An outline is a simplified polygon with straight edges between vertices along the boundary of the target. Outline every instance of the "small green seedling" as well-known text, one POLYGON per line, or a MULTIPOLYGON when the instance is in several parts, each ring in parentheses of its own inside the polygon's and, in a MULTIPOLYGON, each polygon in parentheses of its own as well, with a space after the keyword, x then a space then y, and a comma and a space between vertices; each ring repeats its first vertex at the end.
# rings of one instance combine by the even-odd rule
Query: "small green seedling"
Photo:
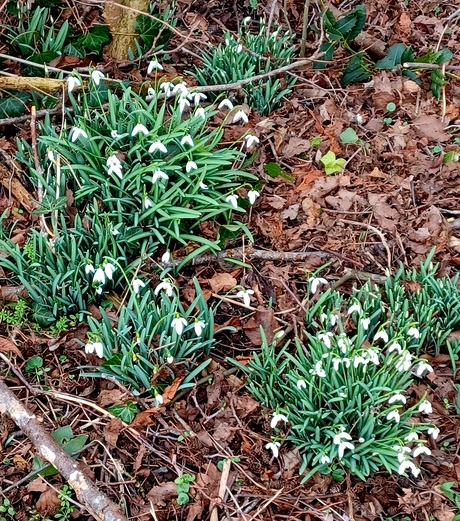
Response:
POLYGON ((324 168, 326 175, 331 175, 337 173, 341 173, 346 164, 346 160, 342 158, 337 158, 334 152, 330 150, 323 156, 320 160, 324 168))
POLYGON ((6 497, 0 505, 0 513, 3 515, 0 517, 0 521, 7 521, 7 519, 14 519, 15 514, 15 510, 11 505, 11 503, 6 497), (8 516, 8 518, 6 517, 4 516, 8 516))
POLYGON ((175 479, 174 482, 176 485, 176 490, 178 495, 177 498, 177 503, 182 506, 188 504, 190 500, 188 493, 190 489, 190 484, 195 480, 195 476, 190 474, 183 474, 183 475, 175 479))
POLYGON ((453 151, 449 151, 447 152, 446 152, 443 158, 443 164, 447 164, 449 162, 458 162, 460 159, 460 154, 457 152, 453 151))
POLYGON ((454 482, 445 482, 439 487, 442 491, 450 501, 454 503, 459 512, 453 519, 453 521, 460 521, 460 493, 453 490, 454 482))
POLYGON ((356 144, 360 142, 361 141, 353 128, 347 128, 340 134, 339 138, 342 144, 356 144))
POLYGON ((322 140, 321 136, 316 136, 310 139, 310 143, 311 147, 315 147, 320 145, 322 141, 322 140))
MULTIPOLYGON (((222 459, 218 461, 217 466, 218 468, 222 473, 224 465, 227 460, 227 459, 222 459)), ((229 458, 230 462, 233 463, 238 463, 241 461, 239 457, 231 457, 233 458, 229 458)))
POLYGON ((395 103, 393 102, 389 102, 386 106, 386 108, 387 112, 391 112, 390 113, 395 111, 397 107, 395 103))

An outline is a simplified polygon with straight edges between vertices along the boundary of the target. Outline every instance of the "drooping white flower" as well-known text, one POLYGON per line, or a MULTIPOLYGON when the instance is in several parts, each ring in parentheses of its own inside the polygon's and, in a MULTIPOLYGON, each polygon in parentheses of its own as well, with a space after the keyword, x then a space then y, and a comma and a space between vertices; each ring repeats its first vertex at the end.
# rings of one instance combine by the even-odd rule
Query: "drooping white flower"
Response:
POLYGON ((166 82, 168 81, 161 83, 160 87, 164 92, 166 97, 168 97, 171 95, 171 91, 174 85, 170 82, 166 82))
POLYGON ((242 52, 243 48, 241 44, 238 44, 238 45, 236 49, 236 53, 238 53, 238 54, 242 52))
POLYGON ((322 378, 326 377, 326 373, 323 368, 322 363, 322 361, 317 361, 319 362, 316 362, 314 369, 310 369, 309 372, 309 373, 313 375, 317 375, 318 377, 322 378))
POLYGON ((393 410, 389 413, 387 414, 386 419, 389 420, 394 419, 395 422, 398 423, 400 422, 400 415, 398 411, 397 410, 393 410))
POLYGON ((168 180, 169 178, 169 176, 164 172, 158 169, 154 171, 152 178, 152 183, 155 184, 158 180, 159 179, 163 179, 168 180))
POLYGON ((192 92, 188 94, 188 98, 191 102, 193 100, 194 105, 196 106, 200 105, 201 101, 201 100, 205 100, 208 98, 207 97, 204 93, 196 92, 192 92))
POLYGON ((145 135, 148 135, 149 131, 148 130, 143 124, 139 123, 133 128, 131 135, 133 137, 139 133, 141 133, 145 135))
POLYGON ((251 17, 249 16, 248 16, 244 18, 242 22, 244 26, 245 25, 246 25, 251 21, 251 17))
POLYGON ((203 321, 199 320, 195 320, 194 326, 195 334, 198 336, 200 336, 203 330, 206 325, 203 321))
POLYGON ((153 88, 149 87, 147 91, 146 100, 147 101, 152 101, 156 96, 156 92, 153 88))
POLYGON ((171 364, 175 361, 174 360, 173 356, 169 355, 166 360, 167 360, 168 365, 169 364, 171 364))
POLYGON ((193 161, 191 160, 187 162, 186 167, 186 172, 188 173, 192 170, 194 170, 198 168, 197 164, 193 161))
POLYGON ((328 283, 327 279, 320 277, 311 277, 309 278, 310 286, 310 290, 312 295, 316 294, 320 284, 323 285, 329 284, 328 283))
POLYGON ((249 149, 255 144, 259 144, 260 142, 259 138, 253 135, 249 134, 247 134, 244 139, 246 143, 246 148, 249 149))
POLYGON ((394 351, 397 351, 398 354, 401 354, 402 352, 402 348, 400 344, 395 342, 391 344, 388 349, 388 353, 390 353, 394 351))
POLYGON ((429 435, 434 439, 436 440, 438 438, 440 431, 437 426, 432 426, 434 427, 430 427, 427 431, 428 435, 429 435))
POLYGON ((429 373, 433 372, 433 369, 431 365, 426 362, 422 361, 414 367, 415 373, 415 374, 419 377, 423 376, 425 372, 429 373))
POLYGON ((164 263, 169 263, 171 258, 171 255, 169 251, 167 249, 163 254, 161 258, 161 262, 164 263))
POLYGON ((233 118, 233 123, 238 123, 236 122, 243 121, 244 123, 248 123, 248 117, 244 111, 242 110, 240 110, 236 112, 233 118))
POLYGON ((97 287, 96 292, 96 294, 100 295, 101 293, 102 295, 103 290, 102 286, 98 286, 100 287, 97 287))
POLYGON ((152 74, 150 73, 154 70, 164 70, 163 66, 160 64, 156 58, 154 58, 149 64, 147 70, 147 74, 152 74))
POLYGON ((422 444, 420 444, 414 449, 413 453, 413 457, 415 458, 419 456, 421 454, 431 455, 431 451, 429 448, 422 444))
POLYGON ((189 91, 187 87, 185 82, 182 82, 175 85, 172 90, 172 94, 177 95, 175 94, 180 93, 181 96, 185 96, 186 97, 189 93, 189 91))
POLYGON ((204 182, 200 181, 199 184, 200 188, 204 190, 207 189, 208 189, 208 184, 207 186, 204 182))
POLYGON ((164 400, 162 395, 160 394, 155 394, 154 399, 154 403, 155 407, 158 407, 164 403, 164 400))
POLYGON ((135 294, 138 294, 141 288, 145 287, 145 283, 140 279, 139 278, 135 278, 132 282, 133 290, 135 294))
POLYGON ((409 442, 418 440, 419 438, 419 437, 417 433, 418 432, 412 431, 405 437, 405 441, 409 442))
POLYGON ((228 108, 226 109, 232 110, 234 106, 230 100, 226 98, 219 103, 218 108, 219 110, 223 108, 228 108))
POLYGON ((98 86, 99 86, 101 79, 105 78, 104 77, 104 75, 101 71, 97 70, 93 70, 91 74, 91 77, 94 83, 98 86))
POLYGON ((150 145, 149 150, 148 148, 149 153, 153 153, 157 151, 157 150, 161 152, 166 154, 167 153, 167 149, 166 147, 161 141, 157 140, 150 145))
POLYGON ((47 156, 50 162, 55 163, 56 161, 53 151, 50 148, 47 152, 47 156))
POLYGON ((103 358, 104 357, 103 352, 103 344, 100 342, 93 342, 91 343, 87 343, 85 346, 85 351, 88 355, 89 354, 95 353, 99 358, 103 358))
POLYGON ((100 266, 96 271, 93 277, 93 282, 96 283, 104 284, 105 282, 105 275, 104 271, 100 266))
POLYGON ((119 136, 118 132, 116 131, 118 130, 112 130, 111 133, 111 137, 114 139, 118 138, 119 136))
POLYGON ((86 132, 82 129, 78 127, 72 127, 71 131, 70 132, 70 138, 71 142, 76 142, 76 140, 80 137, 85 138, 83 139, 88 139, 88 136, 86 132))
POLYGON ((277 414, 274 414, 270 423, 270 425, 272 429, 276 428, 278 423, 282 420, 285 424, 286 423, 289 421, 287 417, 283 414, 279 413, 275 413, 277 414))
POLYGON ((337 445, 339 445, 344 439, 347 440, 351 441, 352 440, 352 436, 344 430, 342 430, 342 431, 335 435, 333 439, 333 443, 337 445))
POLYGON ((109 175, 113 173, 114 173, 121 179, 123 179, 122 165, 120 161, 117 156, 114 154, 112 156, 108 157, 106 162, 108 169, 108 173, 109 175))
POLYGON ((187 320, 183 317, 177 316, 171 321, 171 326, 176 332, 179 336, 181 335, 184 329, 188 324, 187 320))
POLYGON ((322 455, 320 460, 321 464, 326 464, 330 463, 330 459, 328 455, 324 454, 322 455))
POLYGON ((399 359, 398 359, 395 364, 395 368, 399 371, 397 372, 405 371, 409 371, 411 367, 412 363, 412 356, 409 351, 404 351, 399 359))
POLYGON ((153 206, 152 200, 147 197, 144 197, 143 201, 143 205, 145 209, 147 209, 153 206))
POLYGON ((241 289, 236 295, 237 298, 242 298, 245 305, 249 307, 250 305, 250 295, 253 295, 254 293, 255 292, 251 289, 241 289))
POLYGON ((344 451, 347 449, 352 450, 354 450, 355 446, 352 443, 344 441, 345 442, 341 442, 338 447, 338 455, 339 459, 342 459, 344 455, 344 451))
POLYGON ((274 457, 278 458, 279 452, 280 442, 270 442, 265 445, 265 448, 272 451, 274 457))
POLYGON ((93 265, 89 263, 85 265, 85 273, 87 274, 96 272, 95 271, 95 269, 93 265))
POLYGON ((307 387, 305 380, 301 379, 299 379, 296 385, 299 390, 307 387))
POLYGON ((382 331, 377 332, 374 337, 374 342, 375 342, 380 339, 381 339, 386 343, 388 342, 389 338, 387 332, 384 330, 380 330, 382 331))
POLYGON ((414 463, 408 459, 404 459, 400 464, 399 469, 398 467, 398 472, 400 475, 404 474, 407 469, 410 469, 413 476, 416 477, 420 474, 420 469, 416 467, 414 463))
POLYGON ((260 193, 258 191, 254 190, 250 190, 249 192, 248 190, 247 196, 250 203, 252 205, 254 204, 256 199, 260 196, 260 193))
POLYGON ((191 147, 195 146, 192 138, 190 135, 184 135, 182 139, 181 140, 180 144, 183 145, 187 144, 191 147))
POLYGON ((116 267, 112 264, 109 262, 105 262, 104 265, 104 270, 105 274, 109 280, 112 280, 114 271, 116 270, 116 267))
POLYGON ((427 400, 421 402, 418 408, 418 411, 422 413, 429 414, 431 414, 433 411, 431 403, 427 400))
POLYGON ((407 459, 407 454, 410 454, 412 451, 411 447, 395 445, 397 446, 393 446, 393 448, 398 454, 397 459, 398 457, 398 462, 401 463, 405 460, 407 459))
POLYGON ((370 318, 363 318, 359 320, 364 330, 367 331, 369 327, 370 323, 370 318))
POLYGON ((206 115, 205 111, 203 107, 198 107, 200 108, 197 108, 194 114, 195 117, 200 117, 204 120, 206 120, 206 115))
POLYGON ((413 327, 412 327, 408 329, 407 334, 408 335, 413 337, 414 338, 418 339, 420 336, 420 332, 417 328, 413 327))
POLYGON ((225 200, 227 201, 225 202, 230 202, 231 204, 235 209, 239 207, 238 206, 237 199, 238 201, 238 195, 234 194, 228 195, 225 200))
POLYGON ((343 354, 346 354, 348 349, 350 349, 351 345, 350 339, 344 334, 340 334, 340 336, 337 342, 337 345, 341 350, 343 354))
POLYGON ((170 283, 168 279, 161 281, 156 287, 153 294, 157 295, 161 290, 165 290, 166 293, 168 297, 174 296, 173 295, 174 291, 173 290, 174 286, 170 283))
POLYGON ((360 304, 356 303, 355 302, 348 310, 348 315, 350 315, 355 312, 358 312, 360 315, 361 313, 361 308, 360 304))
POLYGON ((389 398, 388 403, 393 404, 391 403, 398 402, 402 402, 400 403, 406 404, 407 400, 405 396, 400 393, 396 393, 389 398))
POLYGON ((185 96, 181 96, 179 99, 178 105, 180 113, 182 113, 185 109, 185 108, 190 106, 190 102, 188 100, 185 96))
POLYGON ((77 77, 73 76, 69 76, 67 79, 67 88, 69 93, 73 91, 76 88, 74 87, 79 87, 81 86, 81 82, 80 81, 77 77))
POLYGON ((318 334, 318 339, 323 342, 328 349, 332 348, 331 347, 331 338, 335 337, 333 336, 335 335, 331 332, 326 332, 328 333, 322 333, 318 334))

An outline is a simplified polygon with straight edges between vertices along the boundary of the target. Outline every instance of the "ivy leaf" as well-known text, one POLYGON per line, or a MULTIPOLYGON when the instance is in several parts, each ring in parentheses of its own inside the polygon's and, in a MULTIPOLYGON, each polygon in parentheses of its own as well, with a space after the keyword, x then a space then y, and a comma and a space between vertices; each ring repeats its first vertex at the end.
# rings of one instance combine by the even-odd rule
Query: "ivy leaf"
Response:
POLYGON ((111 37, 108 25, 94 25, 87 34, 79 37, 76 42, 76 47, 81 47, 86 49, 90 52, 97 54, 101 54, 102 50, 102 46, 110 42, 111 37))
POLYGON ((64 47, 63 51, 63 55, 68 56, 74 56, 80 58, 84 58, 86 55, 85 51, 82 48, 78 47, 71 43, 70 43, 64 47))
POLYGON ((136 405, 131 401, 127 401, 124 405, 118 404, 120 405, 114 405, 108 408, 108 411, 115 416, 119 418, 124 422, 128 424, 132 422, 134 418, 139 411, 136 405))
POLYGON ((21 115, 25 113, 27 105, 30 99, 30 94, 23 92, 18 92, 11 96, 6 98, 0 99, 0 118, 12 117, 16 117, 21 115))

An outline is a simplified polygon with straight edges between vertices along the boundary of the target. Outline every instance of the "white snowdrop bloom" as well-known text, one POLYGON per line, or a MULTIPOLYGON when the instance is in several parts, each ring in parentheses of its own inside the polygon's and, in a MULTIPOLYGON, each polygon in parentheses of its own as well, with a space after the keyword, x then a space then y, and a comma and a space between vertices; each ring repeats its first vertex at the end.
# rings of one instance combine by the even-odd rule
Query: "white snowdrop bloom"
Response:
POLYGON ((56 161, 55 156, 54 158, 54 154, 52 150, 48 150, 47 152, 47 156, 50 162, 55 163, 56 161))
POLYGON ((207 97, 204 93, 196 92, 190 92, 187 97, 191 102, 192 100, 195 106, 196 106, 200 105, 201 101, 201 100, 205 100, 208 98, 207 97))
POLYGON ((164 70, 163 66, 160 64, 156 58, 154 58, 149 64, 147 70, 147 74, 151 74, 153 70, 164 70))
POLYGON ((154 171, 152 178, 152 183, 155 184, 158 180, 159 179, 163 179, 168 180, 169 178, 169 176, 164 172, 158 169, 154 171))
POLYGON ((249 149, 255 144, 259 144, 260 142, 259 138, 253 135, 249 134, 245 136, 244 139, 246 143, 246 148, 249 149))
POLYGON ((279 413, 275 413, 277 414, 274 414, 270 423, 270 425, 272 429, 276 428, 278 423, 282 420, 285 424, 286 423, 289 421, 287 417, 283 414, 279 413))
POLYGON ((353 364, 354 368, 356 368, 360 365, 362 365, 365 367, 366 367, 369 361, 368 359, 360 355, 356 355, 353 360, 353 364))
POLYGON ((326 373, 323 368, 322 363, 322 361, 320 361, 315 364, 315 368, 314 369, 310 369, 309 372, 310 374, 315 375, 321 378, 322 378, 326 377, 326 373))
POLYGON ((326 464, 330 463, 330 459, 328 455, 324 454, 321 456, 320 463, 322 464, 326 464))
POLYGON ((332 332, 328 332, 326 333, 322 333, 318 334, 318 340, 319 340, 324 343, 324 344, 329 350, 331 347, 331 337, 332 339, 334 335, 332 332))
POLYGON ((104 284, 105 282, 105 274, 103 269, 102 268, 98 268, 94 274, 93 278, 93 282, 96 283, 104 284))
POLYGON ((320 322, 324 324, 328 319, 328 315, 324 312, 320 314, 319 318, 320 322))
POLYGON ((188 173, 192 170, 196 170, 198 168, 197 164, 193 161, 191 161, 191 160, 187 162, 186 167, 186 172, 188 173))
POLYGON ((236 49, 236 53, 238 53, 238 54, 242 52, 243 48, 241 44, 238 44, 238 45, 236 49))
POLYGON ((97 70, 93 70, 91 74, 91 77, 94 83, 98 86, 99 86, 101 79, 104 79, 104 75, 101 71, 97 70))
POLYGON ((361 314, 361 308, 360 304, 356 303, 349 307, 347 314, 350 315, 355 312, 357 312, 361 314))
POLYGON ((160 291, 164 290, 166 293, 168 297, 169 297, 173 296, 174 290, 173 292, 174 287, 173 286, 169 281, 168 279, 161 281, 156 287, 153 294, 157 295, 160 291))
POLYGON ((316 294, 317 291, 320 285, 324 285, 328 284, 328 283, 327 279, 321 277, 315 278, 317 277, 311 277, 309 278, 310 286, 310 290, 312 295, 316 294))
POLYGON ((169 355, 166 360, 167 360, 168 365, 169 364, 171 364, 175 361, 174 360, 173 356, 169 355))
POLYGON ((345 442, 341 442, 338 447, 338 455, 339 459, 342 459, 344 455, 344 451, 347 449, 352 450, 354 450, 355 446, 352 443, 344 441, 345 442))
POLYGON ((332 327, 333 327, 337 324, 338 318, 338 316, 332 313, 331 315, 330 313, 329 320, 332 327))
POLYGON ((231 204, 235 209, 238 208, 238 202, 237 204, 238 195, 234 194, 227 196, 225 200, 227 201, 225 202, 230 202, 231 204))
POLYGON ((298 389, 300 390, 307 387, 305 380, 301 379, 299 379, 296 384, 297 388, 298 389))
POLYGON ((409 371, 411 367, 412 363, 412 358, 411 354, 407 351, 404 351, 399 359, 398 359, 395 364, 395 368, 399 371, 397 372, 405 371, 409 371))
POLYGON ((174 95, 179 94, 186 97, 189 93, 189 91, 187 87, 185 82, 181 82, 173 86, 172 93, 174 95))
POLYGON ((191 147, 195 146, 192 138, 190 135, 185 135, 181 140, 180 144, 183 145, 187 144, 191 147))
POLYGON ((185 108, 190 106, 190 103, 185 96, 181 96, 179 99, 178 105, 180 113, 182 113, 185 109, 185 108))
POLYGON ((418 411, 422 413, 429 414, 431 414, 433 411, 431 403, 427 400, 421 402, 418 408, 418 411))
POLYGON ((113 236, 117 236, 120 233, 118 229, 114 228, 112 228, 111 232, 113 236))
POLYGON ((111 133, 111 137, 114 139, 118 138, 119 136, 118 132, 116 131, 118 130, 112 130, 111 133))
POLYGON ((370 318, 363 318, 359 320, 364 330, 367 331, 369 327, 370 323, 370 318))
POLYGON ((338 371, 339 367, 342 362, 342 359, 340 358, 335 358, 332 360, 333 366, 334 371, 338 371))
POLYGON ((337 340, 337 345, 341 350, 343 354, 346 354, 347 350, 351 347, 351 344, 349 339, 346 335, 342 334, 341 334, 338 341, 337 340))
POLYGON ((234 106, 230 100, 226 98, 219 103, 218 108, 219 110, 225 108, 232 110, 234 106))
POLYGON ((416 467, 414 463, 408 459, 404 459, 400 464, 399 469, 398 467, 398 472, 400 475, 404 474, 406 470, 410 469, 413 476, 417 478, 420 473, 420 469, 416 467))
POLYGON ((152 200, 147 197, 144 197, 143 201, 143 205, 145 209, 147 209, 153 206, 152 200))
POLYGON ((69 93, 73 91, 76 87, 80 87, 81 86, 81 82, 80 81, 77 77, 73 76, 69 76, 67 80, 67 88, 69 93))
POLYGON ((92 343, 87 343, 85 346, 85 351, 88 355, 89 354, 95 353, 99 358, 103 358, 104 357, 103 352, 103 344, 100 342, 94 342, 92 343))
POLYGON ((388 349, 388 353, 395 351, 399 354, 403 353, 402 352, 402 348, 400 344, 395 342, 391 344, 388 349))
POLYGON ((166 97, 169 97, 171 94, 172 89, 174 85, 170 82, 166 82, 168 81, 161 83, 160 88, 164 92, 166 97))
POLYGON ((427 434, 431 436, 432 438, 436 440, 438 438, 440 431, 437 426, 432 426, 434 427, 430 427, 427 431, 427 434))
POLYGON ((387 332, 385 330, 381 330, 374 335, 374 340, 375 342, 381 339, 386 343, 390 340, 389 339, 387 332))
POLYGON ((246 25, 251 21, 251 17, 249 16, 248 16, 244 18, 242 22, 245 26, 246 25))
POLYGON ((149 87, 147 91, 146 100, 147 101, 152 101, 156 96, 156 91, 151 87, 149 87))
POLYGON ((392 420, 393 418, 395 422, 398 423, 400 422, 400 415, 398 411, 397 410, 393 410, 388 413, 386 417, 387 420, 392 420))
POLYGON ((162 395, 160 394, 156 394, 154 397, 154 401, 155 407, 158 407, 164 403, 164 400, 162 395))
POLYGON ((112 264, 110 262, 106 262, 105 264, 104 262, 104 270, 105 274, 109 280, 112 280, 114 271, 116 270, 116 267, 112 264))
POLYGON ((88 139, 88 136, 86 132, 82 129, 78 127, 72 127, 71 131, 70 132, 70 138, 71 142, 76 142, 76 140, 80 137, 85 138, 83 139, 88 139))
POLYGON ((197 108, 194 114, 195 117, 199 117, 203 119, 204 120, 206 120, 206 115, 205 111, 203 107, 198 107, 200 108, 197 108))
POLYGON ((380 365, 379 356, 379 351, 375 350, 377 349, 368 349, 363 353, 367 359, 375 365, 380 365))
POLYGON ((148 150, 149 153, 153 153, 157 151, 159 151, 166 154, 167 153, 167 149, 166 147, 161 141, 157 140, 151 144, 148 150))
POLYGON ((123 179, 122 165, 120 161, 117 156, 114 154, 108 158, 107 159, 106 163, 108 168, 108 173, 109 175, 113 173, 117 175, 120 179, 123 179))
POLYGON ((429 448, 422 444, 420 444, 414 449, 413 453, 413 457, 415 458, 419 456, 421 454, 431 455, 431 451, 429 448))
POLYGON ((169 251, 167 249, 163 254, 161 258, 161 262, 164 263, 169 263, 171 258, 171 255, 169 251))
POLYGON ((96 294, 101 295, 103 291, 103 290, 102 286, 99 286, 96 290, 96 294))
POLYGON ((245 305, 249 307, 251 302, 250 301, 250 295, 253 295, 254 293, 255 292, 251 289, 241 289, 236 295, 237 298, 242 298, 245 305))
POLYGON ((337 445, 339 445, 344 439, 347 440, 351 441, 352 440, 352 436, 344 430, 343 426, 342 428, 342 431, 335 435, 333 439, 333 443, 337 445))
POLYGON ((247 196, 250 203, 252 205, 254 204, 256 199, 260 196, 260 193, 258 191, 254 190, 250 190, 249 192, 248 190, 247 196))
POLYGON ((181 335, 184 329, 188 324, 187 320, 185 318, 178 316, 176 316, 171 323, 171 326, 176 332, 179 336, 181 335))
POLYGON ((414 367, 415 373, 418 377, 419 377, 423 376, 425 372, 429 373, 433 372, 433 369, 431 365, 426 362, 422 361, 414 367))
POLYGON ((412 327, 408 329, 407 334, 408 335, 414 338, 418 339, 420 336, 420 332, 417 328, 413 327, 412 327))
POLYGON ((414 431, 412 431, 405 437, 405 441, 409 442, 418 440, 419 438, 418 434, 414 431))
POLYGON ((149 131, 148 130, 143 124, 139 123, 133 128, 131 135, 133 137, 139 133, 141 133, 145 135, 148 135, 149 131))
POLYGON ((236 112, 233 118, 233 123, 238 123, 236 122, 243 121, 244 123, 248 123, 248 117, 244 111, 242 110, 240 110, 236 112))
POLYGON ((87 274, 94 273, 95 271, 95 269, 93 265, 89 263, 85 265, 85 273, 87 274))
POLYGON ((393 404, 391 403, 398 402, 402 402, 400 403, 406 404, 407 400, 405 396, 400 393, 396 393, 389 398, 388 403, 393 404))
POLYGON ((398 460, 399 464, 400 463, 407 459, 406 453, 409 454, 412 452, 412 449, 406 446, 401 446, 397 445, 392 447, 398 454, 397 456, 398 460))
POLYGON ((138 294, 141 288, 145 287, 145 283, 140 279, 139 278, 135 278, 132 282, 133 290, 135 294, 138 294))
POLYGON ((195 333, 197 336, 201 336, 203 330, 206 325, 203 321, 199 320, 195 320, 194 327, 195 333))
POLYGON ((274 457, 278 458, 279 452, 280 442, 270 442, 265 445, 265 448, 272 451, 274 457))
POLYGON ((207 186, 204 182, 200 181, 199 184, 200 188, 204 190, 207 189, 208 189, 208 184, 207 186))

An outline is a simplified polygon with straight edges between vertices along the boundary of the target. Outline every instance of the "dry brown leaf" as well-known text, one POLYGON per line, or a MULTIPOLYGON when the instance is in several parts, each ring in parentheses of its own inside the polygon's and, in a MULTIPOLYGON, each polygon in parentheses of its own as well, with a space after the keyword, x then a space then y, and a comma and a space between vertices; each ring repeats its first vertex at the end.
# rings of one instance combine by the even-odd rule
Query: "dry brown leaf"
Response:
POLYGON ((310 140, 297 137, 292 137, 284 147, 283 146, 282 155, 286 158, 290 158, 301 154, 307 151, 311 148, 310 140))
POLYGON ((0 352, 8 353, 9 352, 15 353, 18 356, 23 360, 24 360, 24 358, 22 354, 16 345, 11 341, 8 338, 0 336, 0 352))
POLYGON ((173 482, 166 482, 154 487, 147 493, 146 499, 150 502, 155 506, 164 506, 172 499, 177 496, 177 485, 173 482))
POLYGON ((321 207, 311 199, 307 197, 302 200, 302 209, 306 216, 306 222, 309 228, 313 228, 317 225, 319 217, 321 213, 321 207))
POLYGON ((119 389, 115 389, 109 390, 103 389, 100 393, 97 398, 97 403, 102 407, 104 407, 115 404, 123 404, 126 400, 127 396, 126 392, 119 389))
POLYGON ((38 477, 29 483, 26 488, 28 492, 44 492, 48 487, 47 482, 46 484, 42 477, 38 477))
POLYGON ((237 281, 230 273, 223 272, 217 273, 210 279, 207 280, 211 288, 214 293, 218 293, 221 291, 227 291, 233 288, 237 285, 237 281))
POLYGON ((397 24, 397 28, 402 35, 407 36, 411 33, 411 19, 407 11, 403 11, 401 14, 397 24))
POLYGON ((54 515, 60 506, 61 501, 58 495, 58 491, 52 488, 47 488, 40 496, 35 505, 35 509, 40 513, 47 516, 54 515))
POLYGON ((118 418, 112 418, 105 426, 103 432, 103 436, 109 447, 110 448, 115 448, 117 444, 118 438, 120 434, 123 429, 123 425, 122 421, 118 418))
POLYGON ((441 118, 435 115, 422 115, 412 121, 411 125, 415 130, 419 138, 426 138, 430 142, 445 142, 450 140, 451 136, 444 131, 444 124, 441 119, 441 118))

